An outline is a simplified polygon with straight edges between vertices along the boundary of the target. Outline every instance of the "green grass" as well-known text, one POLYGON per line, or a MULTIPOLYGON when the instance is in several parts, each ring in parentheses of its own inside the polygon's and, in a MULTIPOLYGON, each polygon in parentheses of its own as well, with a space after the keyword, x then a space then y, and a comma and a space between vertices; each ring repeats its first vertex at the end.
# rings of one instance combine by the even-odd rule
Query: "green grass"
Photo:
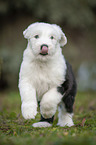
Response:
POLYGON ((40 118, 40 114, 38 113, 35 120, 24 120, 21 114, 20 103, 21 105, 20 97, 18 92, 6 92, 4 93, 0 93, 0 145, 6 145, 4 144, 11 145, 22 145, 20 144, 27 145, 76 145, 95 145, 96 143, 96 93, 94 92, 78 93, 76 97, 74 113, 74 120, 75 126, 70 128, 68 127, 57 127, 56 125, 58 120, 57 119, 57 113, 56 113, 53 125, 51 128, 33 128, 32 125, 34 122, 38 122, 40 118))

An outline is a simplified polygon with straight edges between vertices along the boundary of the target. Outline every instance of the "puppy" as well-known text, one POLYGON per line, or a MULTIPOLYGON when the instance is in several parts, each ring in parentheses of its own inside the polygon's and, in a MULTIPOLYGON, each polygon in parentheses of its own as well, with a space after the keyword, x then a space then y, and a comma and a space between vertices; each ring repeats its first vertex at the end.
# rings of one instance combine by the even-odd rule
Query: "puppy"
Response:
POLYGON ((62 50, 61 47, 62 47, 67 43, 67 39, 65 35, 62 31, 60 27, 54 24, 42 23, 37 22, 30 25, 23 33, 24 37, 28 40, 28 44, 27 47, 24 52, 23 59, 21 66, 19 77, 19 87, 21 98, 22 103, 21 108, 23 117, 26 119, 35 119, 36 113, 37 115, 37 111, 38 101, 40 108, 41 118, 40 122, 36 123, 33 124, 33 127, 48 127, 52 126, 52 123, 54 119, 54 116, 58 106, 58 123, 57 125, 64 127, 64 126, 68 126, 70 127, 74 125, 72 118, 73 114, 73 106, 75 98, 76 92, 76 83, 72 70, 71 65, 67 62, 62 54, 62 50))

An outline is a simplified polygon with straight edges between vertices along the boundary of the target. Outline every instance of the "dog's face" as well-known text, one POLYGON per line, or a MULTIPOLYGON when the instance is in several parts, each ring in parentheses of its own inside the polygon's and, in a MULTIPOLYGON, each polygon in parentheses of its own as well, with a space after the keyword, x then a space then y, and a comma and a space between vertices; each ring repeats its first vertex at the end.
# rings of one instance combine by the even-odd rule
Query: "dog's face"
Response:
POLYGON ((60 27, 54 24, 40 23, 33 23, 35 24, 31 24, 23 33, 25 38, 29 40, 28 41, 29 45, 32 50, 32 54, 33 53, 35 57, 42 58, 50 56, 52 56, 56 53, 57 49, 60 49, 60 46, 64 46, 67 42, 67 39, 65 35, 62 31, 60 27))

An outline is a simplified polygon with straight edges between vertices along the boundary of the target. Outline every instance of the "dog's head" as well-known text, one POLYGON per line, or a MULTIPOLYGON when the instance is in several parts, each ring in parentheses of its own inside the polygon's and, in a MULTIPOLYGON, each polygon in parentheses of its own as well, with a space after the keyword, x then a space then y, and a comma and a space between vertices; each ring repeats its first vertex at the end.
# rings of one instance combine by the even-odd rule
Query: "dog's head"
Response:
POLYGON ((23 33, 24 37, 29 40, 28 41, 29 45, 32 50, 32 51, 36 58, 37 57, 46 57, 54 55, 57 50, 60 49, 60 45, 62 47, 67 43, 67 39, 65 35, 62 31, 60 27, 54 24, 42 23, 36 22, 38 23, 34 23, 29 26, 23 33))

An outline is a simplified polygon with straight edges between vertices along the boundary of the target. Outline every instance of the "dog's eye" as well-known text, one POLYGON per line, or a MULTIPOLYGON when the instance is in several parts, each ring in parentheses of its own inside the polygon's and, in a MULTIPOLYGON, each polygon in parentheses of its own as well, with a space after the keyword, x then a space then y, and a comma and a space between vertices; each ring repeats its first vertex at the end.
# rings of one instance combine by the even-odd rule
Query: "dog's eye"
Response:
POLYGON ((49 38, 54 39, 54 37, 52 36, 49 38))
POLYGON ((39 35, 37 35, 33 36, 37 39, 39 38, 39 35))

